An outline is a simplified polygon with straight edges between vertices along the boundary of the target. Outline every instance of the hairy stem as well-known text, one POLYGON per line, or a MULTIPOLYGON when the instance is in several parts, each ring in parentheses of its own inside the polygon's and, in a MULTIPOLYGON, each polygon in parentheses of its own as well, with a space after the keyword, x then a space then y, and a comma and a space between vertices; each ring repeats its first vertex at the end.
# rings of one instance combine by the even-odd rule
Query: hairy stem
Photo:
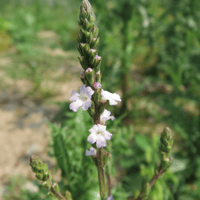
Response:
POLYGON ((105 200, 105 195, 106 191, 105 184, 105 176, 103 164, 103 148, 100 148, 98 151, 97 155, 98 171, 98 176, 99 182, 100 192, 101 200, 105 200))

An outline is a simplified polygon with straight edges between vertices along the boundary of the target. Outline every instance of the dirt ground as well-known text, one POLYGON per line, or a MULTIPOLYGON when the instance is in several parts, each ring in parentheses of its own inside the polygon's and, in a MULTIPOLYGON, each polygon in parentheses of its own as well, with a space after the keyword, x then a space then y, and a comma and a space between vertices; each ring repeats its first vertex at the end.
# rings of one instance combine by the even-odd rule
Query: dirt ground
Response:
MULTIPOLYGON (((50 129, 48 127, 46 119, 52 121, 55 116, 59 111, 59 107, 52 103, 39 105, 25 96, 26 91, 28 91, 31 84, 26 80, 19 80, 15 82, 6 78, 4 72, 0 70, 0 78, 3 77, 3 81, 9 83, 10 88, 0 92, 0 200, 4 198, 1 197, 6 190, 5 186, 9 179, 9 176, 14 176, 21 174, 25 177, 31 179, 35 179, 32 171, 29 165, 29 159, 31 155, 39 155, 42 160, 48 164, 50 168, 54 166, 55 161, 47 155, 48 149, 48 137, 50 133, 50 129)), ((82 84, 79 78, 73 77, 69 83, 59 83, 60 95, 51 98, 52 102, 59 102, 68 101, 71 95, 72 89, 77 90, 82 84)), ((0 57, 0 63, 3 65, 10 61, 0 57)))

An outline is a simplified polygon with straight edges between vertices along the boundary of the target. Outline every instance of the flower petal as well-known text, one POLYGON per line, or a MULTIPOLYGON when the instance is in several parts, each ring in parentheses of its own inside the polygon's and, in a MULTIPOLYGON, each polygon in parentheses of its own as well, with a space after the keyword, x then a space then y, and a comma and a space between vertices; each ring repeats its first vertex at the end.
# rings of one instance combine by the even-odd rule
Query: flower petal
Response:
POLYGON ((119 95, 115 93, 113 94, 107 91, 104 91, 102 88, 101 93, 102 97, 105 99, 109 100, 109 104, 112 105, 117 105, 117 101, 121 101, 121 100, 119 95))
POLYGON ((75 112, 77 111, 80 106, 82 106, 82 109, 86 111, 91 105, 91 97, 94 92, 90 86, 86 87, 86 86, 84 83, 80 89, 80 94, 75 90, 73 90, 71 94, 70 101, 72 101, 75 103, 71 104, 70 105, 70 109, 74 111, 75 112))
POLYGON ((105 130, 104 137, 106 140, 110 140, 112 136, 112 134, 110 132, 106 131, 105 130))
POLYGON ((78 94, 76 90, 72 90, 70 99, 68 100, 72 101, 76 101, 80 95, 79 92, 78 94))
POLYGON ((96 134, 97 130, 98 130, 97 125, 95 125, 88 131, 91 133, 96 134))
POLYGON ((109 200, 114 200, 113 197, 113 195, 111 195, 107 198, 105 199, 109 200))
POLYGON ((112 121, 116 118, 114 116, 110 116, 110 118, 112 121))
POLYGON ((88 109, 91 105, 91 101, 89 101, 91 100, 87 101, 84 103, 83 104, 82 108, 84 111, 88 110, 88 109))
POLYGON ((95 132, 95 133, 99 131, 99 126, 95 124, 93 127, 93 129, 95 132))
POLYGON ((115 100, 111 99, 107 99, 109 100, 109 104, 112 105, 117 105, 118 104, 115 100))
POLYGON ((98 140, 97 138, 96 144, 97 148, 106 147, 106 141, 104 137, 100 135, 98 135, 98 140))
POLYGON ((78 100, 70 104, 69 108, 71 109, 69 110, 74 110, 72 111, 77 112, 79 108, 80 107, 81 107, 83 103, 81 102, 83 101, 78 100))
POLYGON ((86 86, 87 85, 83 84, 80 89, 80 93, 84 92, 86 87, 86 86))
POLYGON ((89 151, 87 149, 86 152, 86 156, 95 155, 96 155, 96 149, 92 147, 91 147, 89 151))
POLYGON ((106 126, 98 124, 97 127, 98 125, 98 131, 102 132, 106 131, 106 126))
POLYGON ((92 144, 94 144, 97 140, 97 135, 93 133, 92 133, 88 136, 87 141, 90 142, 92 144))
POLYGON ((91 97, 94 93, 94 92, 91 87, 88 86, 84 92, 87 96, 90 100, 91 98, 91 97))

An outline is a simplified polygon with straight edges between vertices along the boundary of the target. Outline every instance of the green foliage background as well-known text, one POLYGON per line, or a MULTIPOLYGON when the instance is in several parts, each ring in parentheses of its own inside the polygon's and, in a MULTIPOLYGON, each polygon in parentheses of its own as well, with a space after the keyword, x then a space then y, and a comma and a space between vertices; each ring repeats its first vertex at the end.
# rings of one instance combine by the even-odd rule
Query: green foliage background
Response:
MULTIPOLYGON (((153 200, 195 200, 200 198, 199 188, 200 184, 200 149, 199 145, 200 139, 200 66, 200 0, 91 0, 100 32, 100 42, 99 53, 103 58, 101 68, 103 75, 103 87, 111 92, 115 92, 123 88, 124 77, 128 83, 125 97, 127 104, 126 110, 109 107, 117 118, 108 124, 108 130, 114 134, 112 139, 113 163, 114 168, 112 173, 114 185, 113 190, 114 200, 130 199, 140 191, 142 177, 152 178, 156 162, 159 162, 159 132, 155 129, 158 124, 164 124, 173 130, 175 143, 173 165, 170 171, 157 181, 148 199, 153 200)), ((40 90, 42 75, 47 68, 53 70, 60 61, 44 56, 40 49, 43 45, 52 49, 59 48, 66 51, 72 52, 75 56, 69 59, 75 59, 78 32, 78 16, 81 0, 46 0, 42 1, 36 0, 0 0, 0 51, 5 51, 10 45, 15 46, 17 50, 16 59, 27 64, 27 68, 23 69, 18 68, 17 64, 12 66, 14 71, 20 69, 24 77, 30 77, 35 84, 34 90, 44 94, 39 98, 50 98, 52 93, 40 90), (37 37, 37 33, 44 30, 54 31, 58 36, 60 40, 43 42, 37 37)), ((98 190, 97 175, 91 159, 85 156, 85 150, 90 147, 86 139, 92 124, 86 112, 71 113, 68 108, 69 104, 64 102, 60 105, 62 112, 54 119, 61 125, 49 124, 52 130, 49 155, 57 157, 58 167, 62 169, 62 177, 66 176, 67 180, 63 180, 60 184, 63 190, 69 189, 74 199, 94 199, 98 190)), ((18 199, 31 199, 28 193, 23 193, 18 199)), ((7 73, 13 78, 19 78, 13 70, 7 73)), ((7 195, 6 199, 15 198, 7 195)), ((9 190, 13 190, 11 185, 9 190)), ((37 199, 42 199, 41 195, 37 199)))

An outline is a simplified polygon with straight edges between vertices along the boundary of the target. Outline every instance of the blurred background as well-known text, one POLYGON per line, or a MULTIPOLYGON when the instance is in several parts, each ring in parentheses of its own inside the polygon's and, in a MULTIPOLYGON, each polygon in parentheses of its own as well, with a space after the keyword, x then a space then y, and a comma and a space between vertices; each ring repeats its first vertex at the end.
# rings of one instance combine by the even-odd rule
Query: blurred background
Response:
MULTIPOLYGON (((90 0, 95 14, 100 37, 99 54, 102 58, 101 70, 103 75, 102 81, 103 89, 120 94, 123 101, 118 107, 108 107, 116 118, 113 122, 107 122, 108 129, 113 135, 112 142, 113 164, 114 168, 112 172, 113 195, 115 200, 127 199, 133 200, 140 190, 142 178, 146 176, 149 181, 154 173, 155 163, 159 162, 159 156, 160 134, 167 125, 173 131, 174 145, 173 154, 174 160, 170 171, 157 181, 148 199, 153 200, 200 200, 200 62, 200 0, 90 0)), ((79 55, 77 50, 78 22, 79 10, 82 0, 1 0, 0 5, 0 127, 0 162, 1 166, 0 175, 0 198, 8 200, 53 199, 47 196, 47 192, 34 177, 30 169, 28 160, 31 154, 39 155, 48 165, 54 176, 63 189, 69 189, 72 193, 74 200, 97 199, 98 189, 97 176, 91 160, 84 156, 85 146, 90 147, 85 141, 92 123, 85 112, 72 113, 69 109, 69 100, 72 89, 78 90, 82 84, 79 77, 82 70, 77 58, 79 55), (63 158, 65 154, 56 152, 55 148, 58 134, 70 136, 71 140, 66 139, 67 146, 64 151, 68 156, 70 172, 62 168, 62 164, 58 157, 63 158), (85 163, 91 174, 81 168, 85 163), (68 173, 67 183, 62 177, 68 173), (81 138, 76 133, 85 131, 81 138)))

